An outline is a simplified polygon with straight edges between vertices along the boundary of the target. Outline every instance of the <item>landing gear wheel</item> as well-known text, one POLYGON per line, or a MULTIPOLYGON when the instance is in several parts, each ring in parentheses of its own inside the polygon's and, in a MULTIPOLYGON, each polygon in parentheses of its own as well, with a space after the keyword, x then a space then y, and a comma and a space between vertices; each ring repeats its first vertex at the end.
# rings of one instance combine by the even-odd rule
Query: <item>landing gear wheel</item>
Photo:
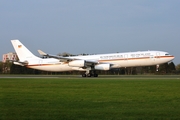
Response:
POLYGON ((95 71, 91 72, 87 71, 87 72, 82 74, 82 77, 98 77, 98 75, 99 74, 95 73, 95 71))
POLYGON ((98 73, 97 75, 96 73, 92 76, 97 77, 98 77, 98 73))
POLYGON ((82 74, 82 77, 86 77, 86 74, 82 74))
POLYGON ((87 77, 91 77, 92 75, 93 74, 89 73, 88 72, 87 77))

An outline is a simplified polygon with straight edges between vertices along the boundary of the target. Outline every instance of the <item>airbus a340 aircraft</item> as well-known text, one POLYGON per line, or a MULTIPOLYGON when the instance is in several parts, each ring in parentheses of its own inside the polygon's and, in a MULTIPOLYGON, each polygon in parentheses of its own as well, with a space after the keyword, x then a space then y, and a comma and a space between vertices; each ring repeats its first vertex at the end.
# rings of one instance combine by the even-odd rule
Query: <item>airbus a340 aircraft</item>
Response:
POLYGON ((95 73, 96 70, 109 70, 113 68, 131 67, 144 66, 148 66, 155 65, 159 66, 159 64, 162 64, 170 61, 174 59, 174 56, 173 56, 166 52, 160 51, 149 51, 129 52, 121 53, 103 54, 80 56, 66 57, 47 54, 40 50, 37 51, 43 56, 47 56, 47 58, 42 58, 38 57, 33 54, 18 40, 11 40, 13 46, 18 56, 19 60, 18 62, 14 62, 14 64, 28 67, 29 68, 46 71, 58 72, 67 71, 71 71, 76 70, 81 71, 85 71, 85 73, 81 75, 83 76, 81 77, 98 77, 98 74, 95 73))

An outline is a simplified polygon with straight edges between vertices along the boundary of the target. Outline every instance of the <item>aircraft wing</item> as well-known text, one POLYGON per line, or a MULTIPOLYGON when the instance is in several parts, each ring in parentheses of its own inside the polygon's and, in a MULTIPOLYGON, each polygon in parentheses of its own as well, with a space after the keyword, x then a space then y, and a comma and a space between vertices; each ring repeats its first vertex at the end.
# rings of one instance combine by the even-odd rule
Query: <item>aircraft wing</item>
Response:
MULTIPOLYGON (((81 59, 69 57, 66 57, 54 55, 48 54, 42 51, 43 50, 38 50, 38 51, 40 55, 52 58, 59 59, 61 61, 66 62, 76 60, 83 60, 81 59)), ((85 60, 85 62, 87 65, 98 64, 99 62, 95 60, 85 60)))
POLYGON ((42 51, 43 50, 38 50, 39 54, 43 56, 49 57, 50 58, 54 58, 62 60, 68 60, 66 61, 71 60, 75 60, 73 58, 60 56, 48 54, 42 51))

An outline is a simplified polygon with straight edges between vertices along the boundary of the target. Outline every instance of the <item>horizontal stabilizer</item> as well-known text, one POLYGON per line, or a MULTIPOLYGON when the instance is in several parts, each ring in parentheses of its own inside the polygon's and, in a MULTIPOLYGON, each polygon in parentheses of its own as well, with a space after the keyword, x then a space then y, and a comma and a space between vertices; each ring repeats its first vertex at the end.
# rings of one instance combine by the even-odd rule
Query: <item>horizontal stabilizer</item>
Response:
POLYGON ((24 66, 28 65, 28 62, 27 61, 23 62, 12 62, 16 65, 24 66))

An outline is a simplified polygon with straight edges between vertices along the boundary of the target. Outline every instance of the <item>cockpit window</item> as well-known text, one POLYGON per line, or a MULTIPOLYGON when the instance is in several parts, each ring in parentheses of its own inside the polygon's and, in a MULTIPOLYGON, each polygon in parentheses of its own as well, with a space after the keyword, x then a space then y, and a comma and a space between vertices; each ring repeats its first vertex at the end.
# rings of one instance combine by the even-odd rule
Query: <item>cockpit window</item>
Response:
POLYGON ((169 56, 169 54, 164 54, 167 56, 169 56))

